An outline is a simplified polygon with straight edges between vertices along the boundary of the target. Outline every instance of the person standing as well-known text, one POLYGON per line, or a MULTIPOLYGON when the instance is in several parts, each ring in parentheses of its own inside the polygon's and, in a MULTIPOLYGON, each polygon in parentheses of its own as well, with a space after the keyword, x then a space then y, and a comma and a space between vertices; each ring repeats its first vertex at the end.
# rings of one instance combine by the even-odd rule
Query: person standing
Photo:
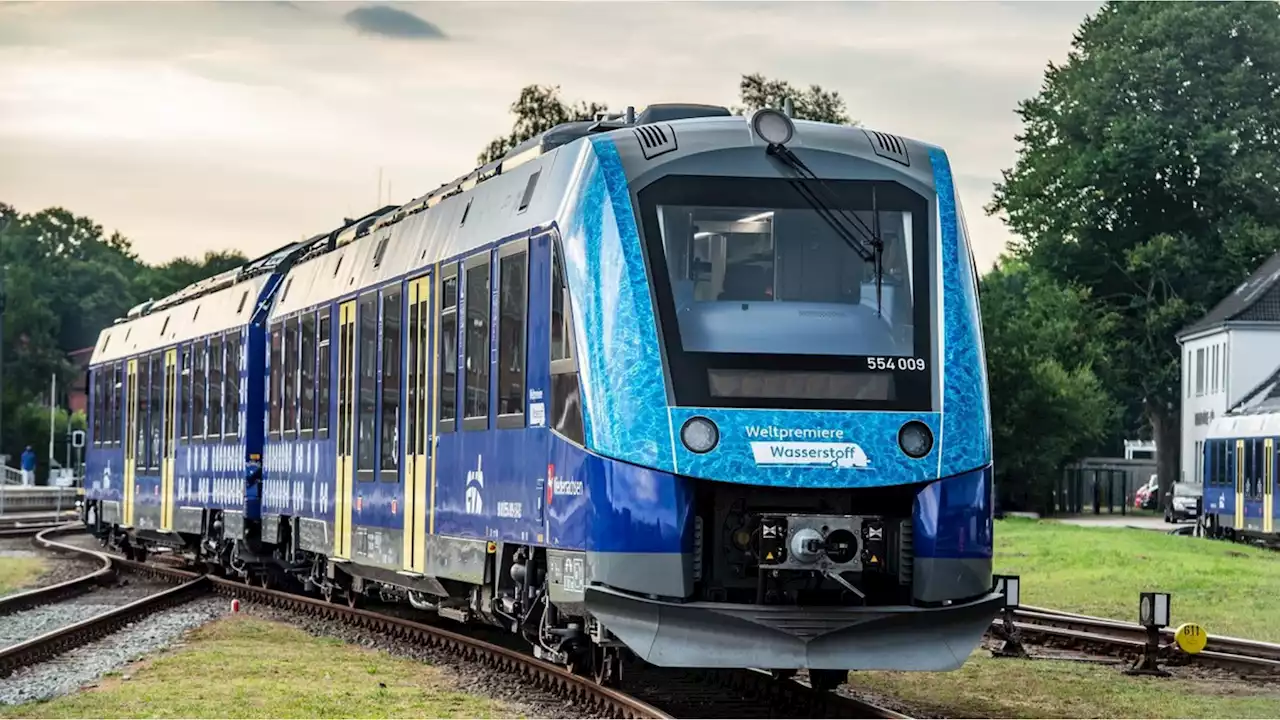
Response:
POLYGON ((35 486, 36 457, 31 447, 27 446, 21 456, 21 462, 22 482, 23 486, 35 486))

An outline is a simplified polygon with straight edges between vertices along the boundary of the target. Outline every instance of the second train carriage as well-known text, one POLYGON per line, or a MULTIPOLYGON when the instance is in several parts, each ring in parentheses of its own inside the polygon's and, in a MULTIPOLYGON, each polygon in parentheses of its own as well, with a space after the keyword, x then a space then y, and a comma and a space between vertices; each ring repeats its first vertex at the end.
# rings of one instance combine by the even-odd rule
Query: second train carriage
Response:
MULTIPOLYGON (((774 111, 745 120, 708 106, 654 106, 639 118, 559 126, 470 175, 404 207, 385 209, 298 250, 260 285, 261 318, 224 321, 249 340, 262 334, 262 353, 247 355, 241 385, 261 443, 236 446, 243 466, 229 470, 245 498, 201 515, 234 570, 254 579, 295 578, 331 597, 378 592, 462 620, 477 618, 523 633, 546 658, 613 673, 621 646, 661 666, 810 668, 815 684, 831 684, 846 668, 949 669, 962 665, 1000 604, 991 587, 991 436, 973 264, 945 153, 927 145, 861 129, 792 122, 774 111)), ((192 379, 207 350, 204 327, 195 325, 112 351, 105 336, 155 324, 160 306, 105 332, 94 360, 95 412, 127 425, 132 374, 100 400, 97 385, 112 386, 117 361, 139 353, 192 354, 192 379)), ((104 524, 211 559, 170 523, 133 517, 148 493, 135 481, 132 497, 106 478, 98 491, 104 524)), ((218 478, 203 462, 163 464, 168 445, 160 439, 162 490, 218 478)), ((116 448, 95 442, 91 471, 110 473, 116 448)), ((185 408, 183 392, 158 394, 162 438, 169 397, 185 408)), ((162 300, 186 312, 195 300, 162 300)), ((201 449, 228 444, 206 436, 201 449)))
POLYGON ((1205 536, 1280 546, 1280 509, 1275 501, 1278 488, 1277 463, 1280 447, 1280 413, 1272 411, 1223 416, 1214 420, 1205 441, 1202 460, 1203 476, 1201 516, 1198 520, 1205 536))

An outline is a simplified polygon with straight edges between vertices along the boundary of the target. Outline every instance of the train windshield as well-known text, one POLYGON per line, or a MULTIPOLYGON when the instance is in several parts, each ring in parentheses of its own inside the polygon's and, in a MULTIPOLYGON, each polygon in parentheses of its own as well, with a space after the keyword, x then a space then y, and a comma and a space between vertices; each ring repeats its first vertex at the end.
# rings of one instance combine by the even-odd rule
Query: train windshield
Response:
MULTIPOLYGON (((755 193, 724 193, 717 203, 658 203, 654 207, 682 348, 688 352, 862 356, 917 358, 917 296, 917 281, 927 282, 928 273, 917 265, 917 246, 927 242, 927 226, 920 227, 919 209, 894 204, 873 186, 854 188, 830 181, 841 204, 831 210, 846 213, 845 224, 861 239, 875 233, 883 242, 879 279, 875 261, 865 259, 785 180, 746 179, 757 188, 755 193)), ((733 178, 710 181, 737 186, 742 179, 733 178)))
POLYGON ((668 176, 641 191, 639 200, 650 266, 677 393, 693 403, 730 403, 744 406, 795 403, 856 408, 929 407, 928 361, 931 351, 929 206, 924 197, 895 182, 826 180, 829 209, 864 246, 875 236, 881 240, 878 274, 876 258, 850 243, 797 189, 792 179, 694 176, 668 176))

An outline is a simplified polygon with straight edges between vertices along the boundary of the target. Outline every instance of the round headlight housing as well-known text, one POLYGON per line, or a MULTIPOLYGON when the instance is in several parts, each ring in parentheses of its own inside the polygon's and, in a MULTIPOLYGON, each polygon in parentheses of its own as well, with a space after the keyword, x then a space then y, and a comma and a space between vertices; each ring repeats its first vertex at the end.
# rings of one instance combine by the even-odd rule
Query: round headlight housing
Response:
POLYGON ((927 456, 932 449, 933 441, 932 434, 928 426, 921 422, 913 420, 903 425, 898 434, 898 440, 901 450, 910 457, 918 459, 927 456))
POLYGON ((715 448, 719 440, 719 432, 715 423, 705 417, 695 416, 686 421, 683 425, 680 432, 681 441, 689 451, 699 454, 704 454, 715 448))
POLYGON ((766 142, 772 145, 783 145, 791 140, 794 135, 794 125, 791 119, 781 111, 769 108, 764 108, 754 113, 751 118, 751 126, 756 135, 766 142))

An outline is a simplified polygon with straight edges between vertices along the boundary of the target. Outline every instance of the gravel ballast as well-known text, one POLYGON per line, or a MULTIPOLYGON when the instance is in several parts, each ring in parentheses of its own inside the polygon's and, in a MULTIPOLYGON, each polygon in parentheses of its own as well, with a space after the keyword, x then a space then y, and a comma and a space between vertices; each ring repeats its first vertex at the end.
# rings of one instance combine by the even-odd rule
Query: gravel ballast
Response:
POLYGON ((9 677, 0 679, 0 705, 11 705, 48 699, 72 692, 114 670, 118 669, 177 642, 187 632, 226 613, 229 606, 224 598, 209 597, 159 612, 129 625, 120 631, 65 653, 45 662, 21 669, 9 677))

